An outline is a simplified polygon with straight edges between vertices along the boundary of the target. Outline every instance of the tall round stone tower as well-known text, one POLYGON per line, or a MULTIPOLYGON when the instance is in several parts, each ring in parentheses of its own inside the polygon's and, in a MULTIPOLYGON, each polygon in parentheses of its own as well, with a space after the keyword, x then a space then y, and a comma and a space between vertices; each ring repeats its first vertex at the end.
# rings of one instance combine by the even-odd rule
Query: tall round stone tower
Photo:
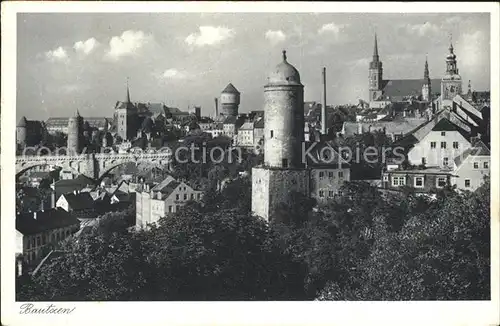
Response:
POLYGON ((23 116, 19 121, 16 127, 16 143, 23 147, 26 146, 27 136, 27 121, 25 117, 23 116))
POLYGON ((264 107, 264 159, 265 165, 272 167, 285 168, 300 168, 304 166, 302 159, 302 144, 304 140, 304 96, 303 85, 301 84, 299 72, 293 66, 287 62, 286 51, 283 51, 283 61, 273 70, 268 78, 268 83, 264 87, 264 96, 265 100, 264 107))
POLYGON ((304 114, 303 85, 301 84, 299 72, 287 62, 286 54, 283 50, 283 61, 273 70, 268 78, 268 82, 264 87, 264 165, 252 168, 252 213, 268 221, 272 221, 275 215, 276 209, 283 205, 292 206, 295 199, 294 194, 299 193, 305 196, 309 196, 310 190, 310 183, 309 172, 302 160, 302 146, 304 139, 304 114))
POLYGON ((80 116, 78 110, 75 116, 69 118, 68 125, 68 137, 67 139, 68 155, 72 155, 79 154, 82 148, 82 144, 83 122, 83 118, 80 116))
POLYGON ((226 117, 231 116, 238 116, 238 109, 240 102, 240 92, 236 89, 232 83, 229 83, 226 87, 221 93, 220 101, 221 109, 220 114, 226 117))

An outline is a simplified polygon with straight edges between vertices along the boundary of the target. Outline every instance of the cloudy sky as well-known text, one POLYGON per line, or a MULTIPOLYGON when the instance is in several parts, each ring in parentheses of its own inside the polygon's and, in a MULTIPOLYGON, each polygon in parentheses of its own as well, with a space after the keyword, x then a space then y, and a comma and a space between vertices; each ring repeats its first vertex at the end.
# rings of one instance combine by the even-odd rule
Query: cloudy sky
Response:
POLYGON ((431 78, 440 78, 445 70, 445 59, 451 33, 465 90, 469 78, 475 90, 490 89, 490 14, 289 14, 246 13, 232 14, 198 13, 118 14, 66 14, 27 13, 18 15, 17 76, 17 116, 25 115, 30 119, 45 119, 51 116, 70 116, 77 108, 83 116, 111 116, 115 102, 125 98, 126 79, 130 79, 132 101, 163 102, 186 110, 189 105, 202 105, 202 114, 213 114, 214 98, 231 81, 241 93, 240 112, 262 109, 264 84, 268 73, 281 59, 281 50, 286 48, 289 61, 299 70, 305 89, 305 100, 321 100, 321 67, 327 66, 328 104, 356 103, 358 99, 367 97, 367 67, 372 55, 374 31, 378 33, 379 53, 384 65, 384 78, 422 78, 426 54, 428 55, 431 78))

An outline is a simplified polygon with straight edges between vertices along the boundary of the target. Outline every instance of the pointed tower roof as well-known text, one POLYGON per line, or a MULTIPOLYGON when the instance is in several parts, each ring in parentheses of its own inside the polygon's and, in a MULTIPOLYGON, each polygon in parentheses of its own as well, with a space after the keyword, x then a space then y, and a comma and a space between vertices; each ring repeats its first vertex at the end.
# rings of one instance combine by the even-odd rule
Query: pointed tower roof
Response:
POLYGON ((378 59, 379 56, 378 51, 378 46, 377 35, 375 32, 374 41, 374 46, 373 57, 378 59))
POLYGON ((430 76, 428 64, 428 59, 426 54, 426 57, 424 71, 424 81, 428 83, 430 83, 430 76))
POLYGON ((19 121, 17 125, 17 127, 26 127, 27 125, 27 120, 24 115, 19 121))
POLYGON ((225 93, 240 94, 239 92, 232 83, 229 83, 221 93, 225 93))
POLYGON ((125 103, 131 103, 130 97, 129 86, 129 81, 127 77, 126 90, 127 88, 126 93, 126 98, 125 103))

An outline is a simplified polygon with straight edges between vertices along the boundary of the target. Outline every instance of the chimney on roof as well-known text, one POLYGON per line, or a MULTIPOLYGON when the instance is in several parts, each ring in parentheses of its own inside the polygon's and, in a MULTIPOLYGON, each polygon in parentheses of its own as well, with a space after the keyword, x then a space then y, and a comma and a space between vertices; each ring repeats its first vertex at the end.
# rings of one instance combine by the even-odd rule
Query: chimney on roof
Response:
POLYGON ((327 107, 326 100, 326 67, 323 67, 322 73, 323 91, 323 103, 321 113, 321 122, 322 120, 321 128, 321 132, 324 136, 327 132, 327 128, 326 105, 327 107))
POLYGON ((217 97, 214 99, 215 103, 215 119, 218 115, 218 99, 217 97))

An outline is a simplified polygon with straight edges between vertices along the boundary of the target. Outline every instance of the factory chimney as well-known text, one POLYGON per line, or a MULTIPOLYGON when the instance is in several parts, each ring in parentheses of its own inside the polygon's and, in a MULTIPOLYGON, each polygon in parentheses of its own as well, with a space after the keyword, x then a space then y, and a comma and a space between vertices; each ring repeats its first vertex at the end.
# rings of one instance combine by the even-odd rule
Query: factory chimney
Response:
POLYGON ((218 98, 216 98, 218 97, 214 98, 215 102, 215 117, 213 118, 217 118, 218 116, 218 98))
POLYGON ((327 133, 327 122, 326 105, 327 107, 326 100, 326 67, 323 67, 322 73, 323 91, 323 100, 321 112, 321 133, 324 135, 328 134, 327 133))

